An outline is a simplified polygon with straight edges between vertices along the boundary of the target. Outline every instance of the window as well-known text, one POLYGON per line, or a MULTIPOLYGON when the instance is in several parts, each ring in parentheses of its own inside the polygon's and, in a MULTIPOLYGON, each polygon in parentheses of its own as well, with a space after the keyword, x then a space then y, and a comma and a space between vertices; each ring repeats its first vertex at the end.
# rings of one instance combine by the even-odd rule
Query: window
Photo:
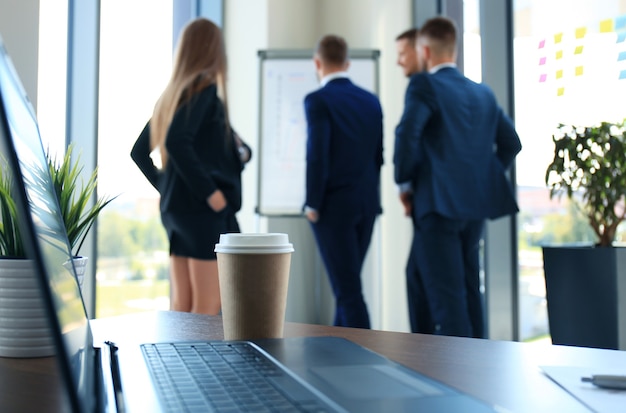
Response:
POLYGON ((98 229, 98 241, 96 317, 104 317, 137 311, 169 309, 168 254, 168 243, 159 217, 158 194, 147 181, 130 158, 130 150, 152 113, 153 108, 170 75, 172 60, 172 0, 135 0, 131 2, 123 0, 109 0, 101 3, 100 67, 98 153, 99 193, 111 196, 120 195, 100 215, 98 229))
POLYGON ((62 0, 57 2, 41 1, 39 5, 39 59, 37 105, 37 114, 41 137, 44 148, 48 148, 52 154, 63 154, 65 142, 65 106, 66 98, 67 54, 68 1, 62 0))
POLYGON ((480 0, 463 0, 463 26, 464 30, 463 39, 463 70, 465 76, 476 82, 481 82, 482 78, 481 46, 480 25, 480 0))
POLYGON ((595 238, 585 219, 566 201, 550 201, 543 175, 553 156, 552 135, 559 123, 586 125, 606 120, 619 121, 625 117, 623 106, 618 100, 626 90, 626 0, 575 0, 569 1, 515 0, 514 4, 515 122, 524 147, 517 159, 518 197, 521 211, 518 216, 520 289, 520 339, 527 339, 548 334, 548 329, 541 245, 551 243, 594 242, 595 238))

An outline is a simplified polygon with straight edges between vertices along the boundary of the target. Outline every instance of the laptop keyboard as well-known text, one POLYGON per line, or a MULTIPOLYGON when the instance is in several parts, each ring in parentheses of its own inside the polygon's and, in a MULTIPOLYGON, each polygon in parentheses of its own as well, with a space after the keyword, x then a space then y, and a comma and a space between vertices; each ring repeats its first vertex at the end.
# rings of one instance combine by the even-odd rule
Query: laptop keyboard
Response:
POLYGON ((155 343, 141 345, 142 350, 163 405, 165 411, 182 412, 324 412, 336 411, 305 385, 288 373, 278 364, 247 342, 204 342, 186 343, 155 343))

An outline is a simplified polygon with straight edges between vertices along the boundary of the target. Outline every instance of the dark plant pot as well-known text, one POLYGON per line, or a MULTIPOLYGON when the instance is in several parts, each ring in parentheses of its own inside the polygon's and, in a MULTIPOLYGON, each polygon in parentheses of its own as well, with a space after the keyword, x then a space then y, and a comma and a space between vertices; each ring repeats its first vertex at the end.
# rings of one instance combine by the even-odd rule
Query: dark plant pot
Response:
POLYGON ((566 246, 543 247, 544 268, 549 325, 553 344, 558 344, 613 349, 626 349, 626 248, 620 247, 566 246))

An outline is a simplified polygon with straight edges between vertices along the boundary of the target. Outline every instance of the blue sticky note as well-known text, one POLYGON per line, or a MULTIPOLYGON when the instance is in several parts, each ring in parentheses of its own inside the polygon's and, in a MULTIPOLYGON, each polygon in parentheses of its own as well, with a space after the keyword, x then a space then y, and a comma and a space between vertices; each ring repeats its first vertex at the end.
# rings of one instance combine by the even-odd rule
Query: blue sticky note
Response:
POLYGON ((626 28, 626 15, 623 15, 616 18, 615 19, 615 24, 614 28, 616 31, 620 29, 626 28))
POLYGON ((618 54, 618 59, 616 60, 621 61, 622 61, 626 60, 626 51, 623 51, 618 54))
POLYGON ((622 43, 626 41, 626 31, 622 31, 617 33, 617 43, 622 43))
POLYGON ((623 71, 620 71, 619 79, 621 80, 626 79, 626 70, 621 70, 623 71))

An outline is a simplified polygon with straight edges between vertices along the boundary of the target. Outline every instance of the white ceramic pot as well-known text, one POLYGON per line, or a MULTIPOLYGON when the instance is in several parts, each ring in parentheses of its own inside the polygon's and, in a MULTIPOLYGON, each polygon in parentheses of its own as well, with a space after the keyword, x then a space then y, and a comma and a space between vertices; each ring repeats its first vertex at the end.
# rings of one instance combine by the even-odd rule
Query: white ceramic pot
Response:
POLYGON ((41 290, 35 273, 33 261, 24 259, 10 259, 0 258, 0 357, 9 357, 22 358, 52 356, 55 352, 54 345, 49 326, 49 319, 41 295, 41 290))

